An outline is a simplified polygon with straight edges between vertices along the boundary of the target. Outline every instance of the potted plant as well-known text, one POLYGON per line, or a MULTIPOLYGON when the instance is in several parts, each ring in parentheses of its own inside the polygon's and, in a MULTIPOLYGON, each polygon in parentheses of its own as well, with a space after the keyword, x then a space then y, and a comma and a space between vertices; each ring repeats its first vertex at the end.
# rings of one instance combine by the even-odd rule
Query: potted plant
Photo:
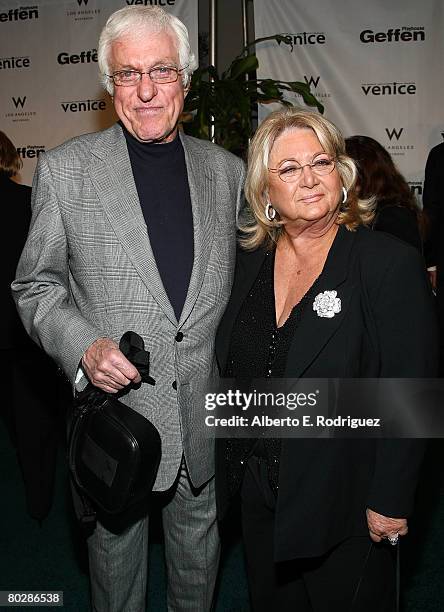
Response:
POLYGON ((182 119, 185 132, 190 135, 205 139, 210 139, 210 125, 214 130, 214 141, 225 148, 240 156, 245 158, 249 140, 252 136, 257 119, 257 104, 277 102, 289 106, 293 104, 284 98, 285 92, 293 92, 301 95, 305 105, 316 107, 322 113, 324 108, 311 92, 308 83, 296 81, 285 81, 270 79, 258 79, 255 73, 259 65, 254 49, 256 44, 269 40, 274 40, 280 44, 286 44, 292 46, 291 37, 285 34, 278 34, 257 39, 245 47, 220 76, 214 66, 200 68, 194 72, 188 94, 185 101, 184 114, 182 119))

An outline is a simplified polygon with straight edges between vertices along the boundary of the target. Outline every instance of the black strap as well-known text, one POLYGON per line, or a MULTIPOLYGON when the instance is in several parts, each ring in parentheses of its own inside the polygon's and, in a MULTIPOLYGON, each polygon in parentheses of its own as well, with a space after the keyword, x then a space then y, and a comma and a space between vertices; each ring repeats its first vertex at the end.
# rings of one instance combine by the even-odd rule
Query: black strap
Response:
MULTIPOLYGON (((350 612, 352 612, 356 603, 359 591, 365 572, 370 556, 372 550, 374 546, 374 544, 371 540, 368 552, 367 552, 361 573, 355 590, 350 609, 350 612)), ((396 578, 395 576, 396 584, 396 606, 395 608, 396 612, 400 612, 400 540, 397 544, 396 559, 396 578)))
POLYGON ((400 557, 400 539, 397 544, 396 559, 396 612, 400 612, 400 557))
POLYGON ((150 352, 145 350, 143 339, 136 333, 132 331, 127 331, 122 336, 119 343, 119 348, 125 356, 138 370, 144 383, 155 385, 155 381, 149 374, 149 366, 150 352))
POLYGON ((356 603, 361 584, 364 577, 366 568, 374 545, 372 541, 370 541, 369 548, 365 558, 361 573, 358 580, 357 584, 351 604, 350 612, 352 612, 356 603))

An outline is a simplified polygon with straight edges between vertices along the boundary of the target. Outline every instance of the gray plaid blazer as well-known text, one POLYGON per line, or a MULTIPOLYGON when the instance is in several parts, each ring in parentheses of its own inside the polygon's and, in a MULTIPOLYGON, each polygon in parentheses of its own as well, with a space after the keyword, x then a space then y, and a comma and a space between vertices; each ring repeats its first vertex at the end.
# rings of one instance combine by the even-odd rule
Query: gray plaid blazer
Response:
POLYGON ((99 337, 109 337, 117 341, 126 330, 133 330, 142 336, 151 355, 151 374, 156 380, 156 386, 143 385, 139 390, 130 392, 123 401, 151 420, 158 429, 162 440, 162 458, 154 489, 163 491, 173 484, 184 452, 192 483, 198 487, 214 474, 213 443, 206 431, 201 393, 209 377, 215 374, 214 340, 216 329, 230 294, 235 260, 236 212, 241 196, 244 174, 243 162, 228 152, 210 143, 182 135, 191 196, 194 231, 194 263, 188 292, 181 317, 177 322, 157 269, 135 185, 122 128, 117 124, 105 131, 78 137, 40 156, 33 184, 33 215, 29 234, 12 288, 20 315, 27 331, 61 367, 73 384, 81 358, 87 348, 99 337), (174 340, 178 330, 184 334, 181 343, 174 340))

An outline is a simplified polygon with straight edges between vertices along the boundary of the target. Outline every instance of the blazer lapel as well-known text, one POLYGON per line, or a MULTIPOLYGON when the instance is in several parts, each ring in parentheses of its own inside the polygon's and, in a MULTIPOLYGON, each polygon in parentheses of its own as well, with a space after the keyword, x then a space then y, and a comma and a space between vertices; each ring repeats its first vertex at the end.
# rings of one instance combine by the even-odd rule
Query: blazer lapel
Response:
POLYGON ((202 286, 214 238, 214 232, 216 217, 216 194, 214 173, 209 164, 204 150, 193 140, 180 133, 185 155, 192 208, 194 241, 194 256, 193 267, 187 295, 179 322, 179 326, 183 325, 193 308, 202 286))
POLYGON ((96 189, 97 194, 110 223, 128 256, 150 293, 160 306, 169 320, 176 326, 177 322, 173 309, 167 296, 160 277, 150 243, 133 176, 125 139, 120 126, 117 124, 100 135, 93 150, 94 160, 89 169, 90 177, 96 189))
POLYGON ((340 226, 327 258, 323 271, 316 285, 316 296, 327 291, 336 291, 341 303, 341 311, 330 318, 321 316, 313 309, 314 297, 305 307, 300 324, 297 329, 289 350, 286 372, 287 378, 298 378, 316 358, 322 349, 342 323, 347 315, 347 311, 353 291, 353 283, 347 282, 349 262, 349 255, 355 239, 355 232, 348 231, 344 226, 340 226))

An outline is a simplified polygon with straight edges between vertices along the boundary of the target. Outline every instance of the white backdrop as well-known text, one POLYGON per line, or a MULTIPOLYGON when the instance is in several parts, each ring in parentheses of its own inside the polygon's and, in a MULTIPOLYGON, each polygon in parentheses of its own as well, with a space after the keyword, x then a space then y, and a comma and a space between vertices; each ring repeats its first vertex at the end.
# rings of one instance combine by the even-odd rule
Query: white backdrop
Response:
MULTIPOLYGON (((279 33, 291 33, 294 46, 292 52, 289 46, 273 42, 258 44, 259 77, 270 77, 293 81, 298 80, 310 83, 312 91, 325 106, 324 115, 335 123, 346 136, 361 134, 373 137, 389 150, 398 166, 417 195, 421 196, 425 163, 429 149, 443 140, 444 132, 444 2, 439 0, 313 0, 306 2, 291 0, 255 0, 254 6, 256 38, 279 33)), ((266 106, 261 108, 260 116, 264 117, 272 108, 266 106)), ((298 103, 294 94, 291 102, 298 103)))
POLYGON ((24 163, 20 178, 23 183, 30 185, 39 152, 51 148, 75 135, 99 130, 112 124, 115 118, 110 98, 99 84, 96 48, 100 31, 110 14, 116 10, 130 4, 160 5, 180 18, 187 26, 193 51, 198 54, 198 0, 30 0, 30 3, 13 0, 0 0, 0 127, 15 144, 24 163))

